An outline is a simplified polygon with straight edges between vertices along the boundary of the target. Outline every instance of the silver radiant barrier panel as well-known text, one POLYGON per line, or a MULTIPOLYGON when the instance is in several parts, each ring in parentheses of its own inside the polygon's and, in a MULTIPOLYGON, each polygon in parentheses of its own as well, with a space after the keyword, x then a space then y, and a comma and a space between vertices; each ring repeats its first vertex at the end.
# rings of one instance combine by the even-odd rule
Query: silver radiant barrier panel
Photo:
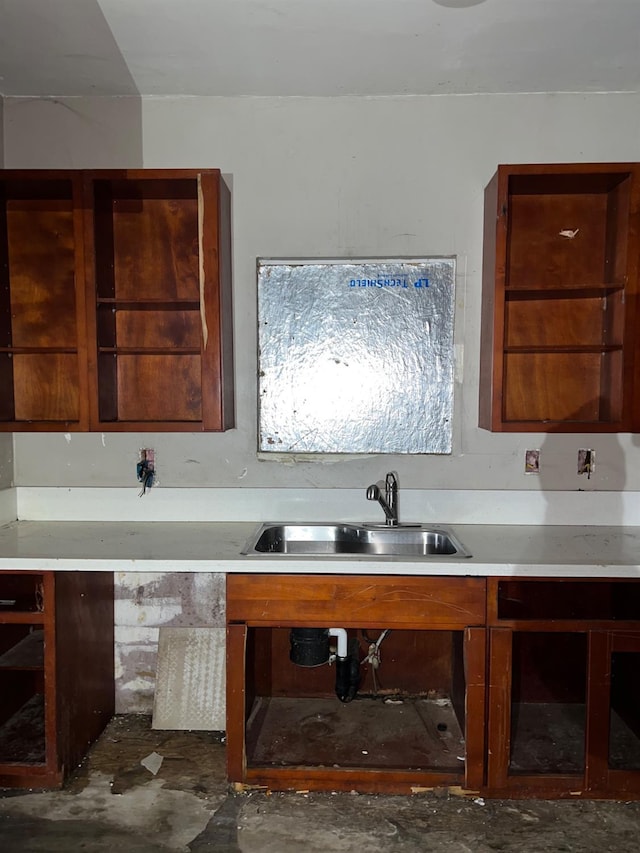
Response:
POLYGON ((455 259, 448 256, 417 259, 356 260, 258 260, 259 404, 259 451, 267 453, 355 453, 450 454, 452 447, 452 418, 454 374, 455 259))

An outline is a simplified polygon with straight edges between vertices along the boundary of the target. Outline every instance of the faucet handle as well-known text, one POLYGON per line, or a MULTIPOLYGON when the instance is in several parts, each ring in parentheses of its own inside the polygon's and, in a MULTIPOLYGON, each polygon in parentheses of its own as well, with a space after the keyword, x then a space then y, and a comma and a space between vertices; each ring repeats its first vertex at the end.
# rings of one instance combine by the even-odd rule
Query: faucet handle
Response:
POLYGON ((396 473, 392 471, 386 474, 385 481, 386 488, 393 488, 397 490, 398 486, 398 478, 396 473))

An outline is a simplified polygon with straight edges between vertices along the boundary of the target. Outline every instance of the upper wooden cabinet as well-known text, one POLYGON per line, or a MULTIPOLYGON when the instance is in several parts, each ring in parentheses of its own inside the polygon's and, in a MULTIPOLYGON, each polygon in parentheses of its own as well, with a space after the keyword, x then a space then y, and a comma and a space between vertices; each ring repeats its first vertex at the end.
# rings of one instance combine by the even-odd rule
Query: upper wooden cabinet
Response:
POLYGON ((0 274, 2 278, 0 292, 0 430, 142 430, 167 431, 226 430, 234 424, 231 288, 230 194, 218 170, 81 171, 77 172, 0 171, 0 274))
POLYGON ((638 277, 638 216, 640 208, 640 164, 566 164, 501 166, 485 191, 485 218, 479 426, 494 431, 614 432, 638 430, 640 422, 640 401, 634 401, 634 374, 638 277))
POLYGON ((43 429, 79 429, 88 427, 88 379, 86 370, 85 297, 82 275, 76 273, 83 268, 82 182, 79 174, 70 172, 40 173, 0 172, 0 429, 29 429, 34 424, 43 429))

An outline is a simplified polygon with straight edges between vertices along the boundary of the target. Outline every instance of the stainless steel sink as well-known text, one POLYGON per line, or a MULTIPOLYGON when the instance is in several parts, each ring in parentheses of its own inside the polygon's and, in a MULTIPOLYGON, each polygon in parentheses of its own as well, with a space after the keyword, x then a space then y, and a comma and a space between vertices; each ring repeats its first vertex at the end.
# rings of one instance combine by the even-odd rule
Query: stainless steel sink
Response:
POLYGON ((243 549, 242 554, 249 555, 333 556, 350 555, 362 555, 417 558, 466 557, 472 556, 450 530, 444 528, 419 525, 401 525, 394 527, 360 524, 267 523, 260 526, 243 549))

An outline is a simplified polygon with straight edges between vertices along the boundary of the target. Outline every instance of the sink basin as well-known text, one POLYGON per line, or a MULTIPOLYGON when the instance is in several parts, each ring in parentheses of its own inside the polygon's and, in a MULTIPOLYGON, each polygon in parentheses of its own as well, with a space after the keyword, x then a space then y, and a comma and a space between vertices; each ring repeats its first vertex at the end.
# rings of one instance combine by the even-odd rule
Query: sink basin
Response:
POLYGON ((360 555, 419 558, 432 557, 467 557, 472 556, 453 534, 445 528, 417 525, 390 527, 362 524, 267 523, 261 525, 248 542, 242 552, 246 555, 336 556, 347 555, 360 555))

